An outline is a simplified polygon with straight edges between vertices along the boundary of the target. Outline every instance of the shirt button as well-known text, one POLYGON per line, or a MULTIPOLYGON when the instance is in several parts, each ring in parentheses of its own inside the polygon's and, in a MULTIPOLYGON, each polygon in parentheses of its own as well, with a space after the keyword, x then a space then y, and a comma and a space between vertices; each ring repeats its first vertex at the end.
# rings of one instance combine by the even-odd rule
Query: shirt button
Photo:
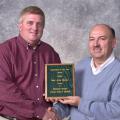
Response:
POLYGON ((36 77, 39 75, 35 74, 35 78, 36 77))
POLYGON ((34 65, 35 64, 38 62, 34 61, 34 65))
POLYGON ((34 48, 33 46, 33 50, 36 50, 36 45, 34 48))
POLYGON ((37 88, 40 86, 36 85, 36 89, 37 88))
POLYGON ((38 101, 41 99, 37 98, 38 101))
POLYGON ((38 114, 36 117, 39 118, 38 114))

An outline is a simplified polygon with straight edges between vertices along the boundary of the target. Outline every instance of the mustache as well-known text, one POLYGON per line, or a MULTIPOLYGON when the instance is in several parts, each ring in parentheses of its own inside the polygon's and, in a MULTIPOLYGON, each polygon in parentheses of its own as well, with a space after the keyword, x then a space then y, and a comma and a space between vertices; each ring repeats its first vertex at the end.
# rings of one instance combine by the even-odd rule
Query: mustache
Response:
POLYGON ((93 47, 94 51, 96 49, 102 49, 101 46, 98 45, 93 47))
POLYGON ((94 48, 101 48, 100 45, 95 45, 94 48))

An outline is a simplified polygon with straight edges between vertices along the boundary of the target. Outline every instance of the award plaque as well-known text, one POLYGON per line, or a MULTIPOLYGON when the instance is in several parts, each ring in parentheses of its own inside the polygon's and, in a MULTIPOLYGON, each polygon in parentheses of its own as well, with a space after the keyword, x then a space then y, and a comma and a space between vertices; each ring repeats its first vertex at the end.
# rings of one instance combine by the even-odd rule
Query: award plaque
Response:
POLYGON ((45 67, 45 98, 51 98, 55 97, 55 98, 57 97, 62 98, 68 96, 74 96, 75 94, 75 87, 74 72, 74 64, 46 64, 45 67))

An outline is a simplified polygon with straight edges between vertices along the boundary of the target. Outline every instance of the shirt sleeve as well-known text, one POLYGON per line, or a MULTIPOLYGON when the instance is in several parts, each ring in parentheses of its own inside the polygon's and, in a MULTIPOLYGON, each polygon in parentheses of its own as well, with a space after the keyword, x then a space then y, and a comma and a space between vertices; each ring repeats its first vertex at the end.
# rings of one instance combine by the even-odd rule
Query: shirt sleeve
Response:
POLYGON ((95 117, 96 119, 107 120, 111 119, 120 118, 119 116, 120 114, 120 79, 119 76, 113 86, 113 89, 111 91, 111 96, 110 100, 106 101, 91 101, 83 99, 82 98, 78 107, 78 110, 87 116, 91 117, 95 117))
POLYGON ((70 112, 70 106, 68 105, 64 105, 60 103, 54 103, 53 106, 55 110, 56 110, 58 114, 62 119, 69 116, 70 112))
POLYGON ((2 53, 4 52, 0 49, 0 114, 11 116, 19 118, 23 118, 21 119, 24 120, 24 116, 26 118, 31 118, 33 115, 33 106, 34 108, 33 103, 34 105, 33 101, 28 98, 27 97, 20 89, 15 82, 13 73, 12 72, 12 66, 9 59, 7 58, 6 53, 2 53))

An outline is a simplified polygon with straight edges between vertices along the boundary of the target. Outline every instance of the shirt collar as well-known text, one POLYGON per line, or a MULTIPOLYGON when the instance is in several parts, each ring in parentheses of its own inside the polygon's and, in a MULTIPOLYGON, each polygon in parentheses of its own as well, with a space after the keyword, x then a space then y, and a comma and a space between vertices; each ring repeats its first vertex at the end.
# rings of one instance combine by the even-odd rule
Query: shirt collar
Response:
POLYGON ((18 39, 23 45, 27 50, 30 49, 36 50, 37 47, 41 44, 41 40, 40 39, 37 45, 33 47, 23 39, 21 35, 20 36, 19 34, 18 39))
POLYGON ((30 45, 32 44, 27 43, 27 49, 31 49, 36 50, 39 45, 40 45, 41 41, 39 39, 39 43, 38 41, 37 45, 33 46, 30 45))
POLYGON ((96 68, 94 65, 93 57, 91 60, 91 66, 93 74, 96 75, 101 72, 104 70, 102 69, 105 69, 108 65, 114 61, 115 57, 114 52, 112 52, 112 54, 110 56, 104 63, 99 66, 99 68, 96 68))

